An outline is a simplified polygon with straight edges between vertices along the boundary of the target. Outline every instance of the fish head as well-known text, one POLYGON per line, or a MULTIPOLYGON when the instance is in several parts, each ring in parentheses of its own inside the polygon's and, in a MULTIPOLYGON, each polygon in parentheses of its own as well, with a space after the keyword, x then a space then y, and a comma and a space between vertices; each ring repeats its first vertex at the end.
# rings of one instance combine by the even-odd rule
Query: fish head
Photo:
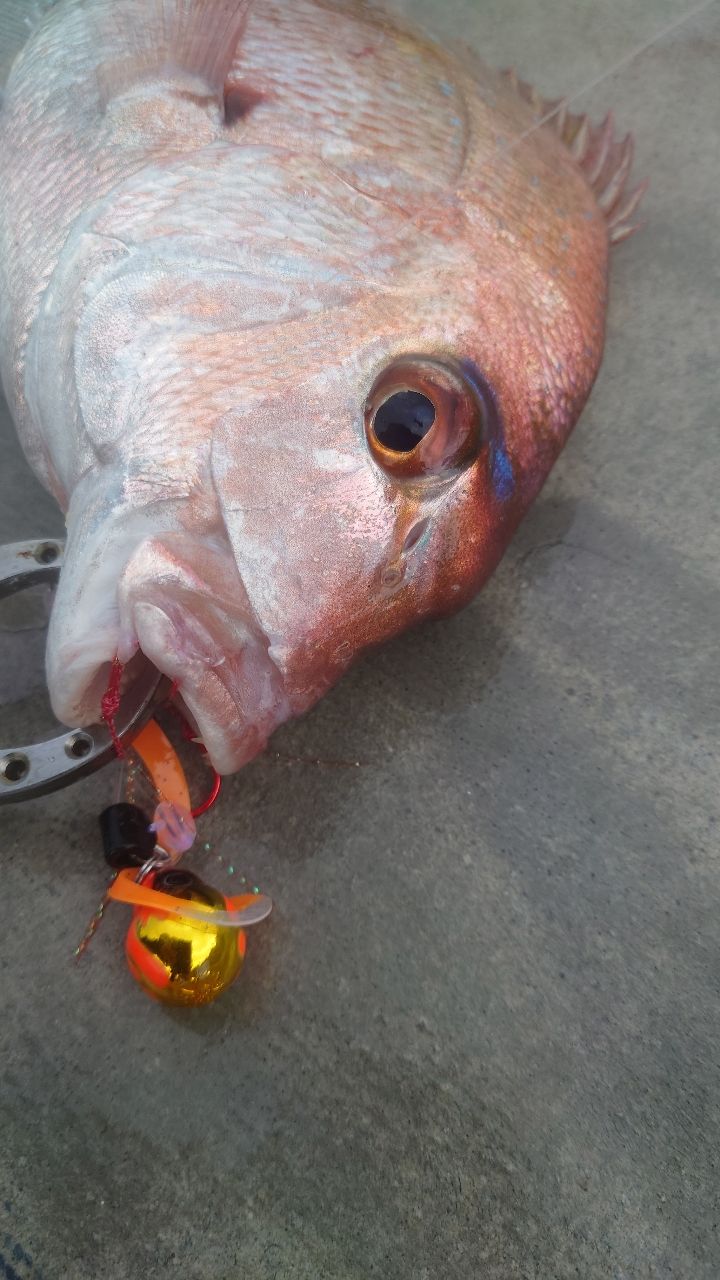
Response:
POLYGON ((449 613, 468 599, 499 554, 490 513, 494 500, 490 458, 493 405, 477 372, 426 341, 417 351, 375 338, 364 349, 256 406, 226 415, 213 438, 213 479, 230 547, 294 715, 310 708, 359 655, 426 617, 449 613))
POLYGON ((102 248, 104 281, 84 290, 73 355, 80 414, 94 458, 71 487, 68 552, 49 638, 48 673, 53 702, 61 719, 87 723, 96 713, 108 662, 116 655, 127 661, 138 648, 177 683, 219 771, 230 773, 258 753, 279 723, 312 707, 359 655, 423 619, 448 614, 468 601, 493 569, 581 407, 595 371, 569 288, 524 242, 501 238, 476 199, 437 191, 419 210, 363 193, 355 181, 319 162, 279 153, 245 158, 251 178, 241 184, 236 149, 225 165, 217 152, 179 183, 171 170, 146 193, 140 177, 95 220, 92 242, 122 245, 117 256, 102 248), (207 225, 208 190, 225 215, 215 236, 207 225))

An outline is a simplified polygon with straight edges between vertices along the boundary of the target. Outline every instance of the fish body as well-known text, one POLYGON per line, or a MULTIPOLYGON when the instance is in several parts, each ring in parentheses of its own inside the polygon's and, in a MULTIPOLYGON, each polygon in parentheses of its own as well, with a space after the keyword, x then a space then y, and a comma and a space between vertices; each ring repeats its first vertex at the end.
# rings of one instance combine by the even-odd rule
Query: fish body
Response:
POLYGON ((67 513, 68 546, 48 639, 48 682, 55 711, 68 724, 94 720, 112 658, 129 661, 138 648, 178 684, 218 769, 231 772, 257 753, 277 725, 312 706, 359 654, 425 617, 445 615, 469 601, 491 572, 562 448, 588 396, 602 356, 610 242, 624 237, 640 192, 624 196, 632 144, 536 96, 527 86, 399 28, 371 6, 301 0, 61 0, 40 23, 12 69, 0 115, 0 358, 4 388, 29 462, 67 513))

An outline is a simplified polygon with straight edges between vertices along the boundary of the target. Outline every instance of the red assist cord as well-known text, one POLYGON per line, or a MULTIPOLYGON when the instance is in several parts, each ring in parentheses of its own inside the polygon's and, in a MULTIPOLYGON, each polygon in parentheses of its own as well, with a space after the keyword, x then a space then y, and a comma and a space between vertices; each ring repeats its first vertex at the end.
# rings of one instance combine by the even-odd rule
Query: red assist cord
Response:
MULTIPOLYGON (((196 733, 177 705, 172 701, 172 708, 180 724, 184 739, 195 744, 201 752, 213 774, 213 781, 209 792, 205 799, 196 807, 192 809, 192 817, 196 819, 210 810, 218 800, 222 787, 222 779, 218 772, 207 762, 207 752, 204 746, 198 739, 196 733)), ((171 693, 171 699, 177 691, 177 681, 171 693)))
POLYGON ((211 789, 208 795, 202 803, 191 810, 192 816, 195 819, 201 816, 210 810, 216 802, 220 794, 222 787, 222 779, 218 772, 213 769, 213 781, 211 789))
POLYGON ((120 759, 126 755, 125 750, 116 730, 116 719, 121 700, 120 688, 124 667, 116 656, 112 662, 106 691, 101 699, 101 710, 102 718, 107 727, 111 737, 116 754, 120 759))

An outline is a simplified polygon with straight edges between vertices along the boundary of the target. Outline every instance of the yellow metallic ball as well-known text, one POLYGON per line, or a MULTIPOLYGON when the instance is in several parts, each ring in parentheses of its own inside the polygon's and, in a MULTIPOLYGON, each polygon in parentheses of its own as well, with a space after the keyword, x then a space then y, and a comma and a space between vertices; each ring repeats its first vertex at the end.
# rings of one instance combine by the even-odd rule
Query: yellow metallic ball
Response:
MULTIPOLYGON (((246 935, 242 929, 170 914, 144 907, 136 909, 126 939, 126 953, 130 971, 143 989, 158 1001, 174 1006, 196 1006, 211 1002, 231 984, 242 968, 246 946, 246 935)), ((202 903, 219 910, 225 910, 229 905, 223 896, 192 873, 180 868, 155 874, 149 885, 161 892, 192 902, 202 903)))

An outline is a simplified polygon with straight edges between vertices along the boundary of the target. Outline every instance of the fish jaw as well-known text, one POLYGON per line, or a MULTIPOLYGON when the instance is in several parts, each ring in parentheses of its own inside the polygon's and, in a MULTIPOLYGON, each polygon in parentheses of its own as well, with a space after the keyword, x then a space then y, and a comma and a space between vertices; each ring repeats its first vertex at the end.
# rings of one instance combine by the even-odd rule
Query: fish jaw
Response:
POLYGON ((234 772, 263 750, 273 730, 291 714, 280 673, 270 657, 268 642, 256 618, 231 555, 225 547, 180 535, 148 540, 140 546, 125 569, 119 589, 120 612, 125 624, 125 652, 118 656, 129 658, 134 643, 166 675, 175 681, 186 705, 193 716, 212 762, 221 774, 234 772))
POLYGON ((171 511, 114 512, 97 526, 98 499, 73 526, 48 635, 47 674, 52 706, 61 722, 76 725, 96 723, 111 661, 116 657, 127 664, 139 651, 174 683, 194 718, 214 766, 222 773, 233 773, 261 751, 274 729, 290 715, 282 679, 269 655, 267 641, 255 617, 230 551, 223 543, 222 534, 200 537, 171 527, 171 511))

